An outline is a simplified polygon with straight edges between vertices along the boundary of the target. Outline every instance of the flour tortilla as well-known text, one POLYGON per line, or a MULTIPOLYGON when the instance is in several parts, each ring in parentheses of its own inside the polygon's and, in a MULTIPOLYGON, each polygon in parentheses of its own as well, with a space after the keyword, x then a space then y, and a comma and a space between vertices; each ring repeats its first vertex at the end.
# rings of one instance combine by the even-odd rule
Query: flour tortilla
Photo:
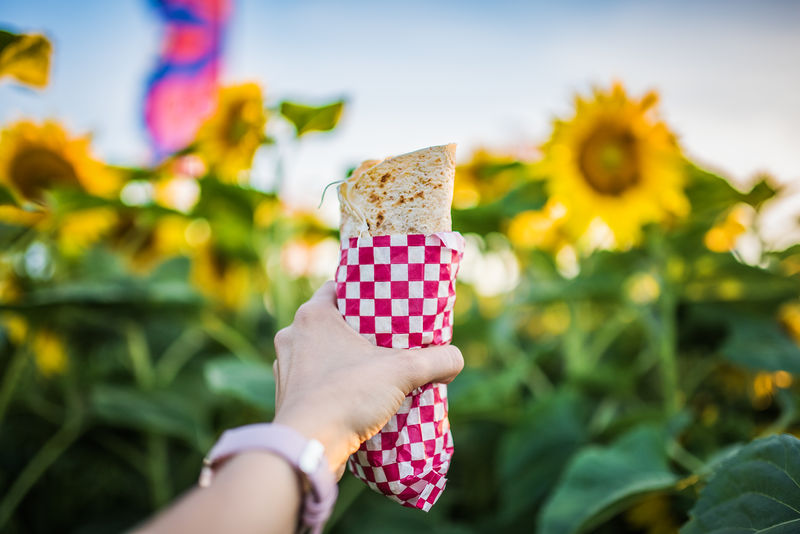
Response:
POLYGON ((450 211, 452 201, 455 172, 455 143, 427 148, 380 161, 371 159, 362 163, 338 189, 340 204, 340 230, 342 238, 397 234, 428 234, 453 230, 450 211))

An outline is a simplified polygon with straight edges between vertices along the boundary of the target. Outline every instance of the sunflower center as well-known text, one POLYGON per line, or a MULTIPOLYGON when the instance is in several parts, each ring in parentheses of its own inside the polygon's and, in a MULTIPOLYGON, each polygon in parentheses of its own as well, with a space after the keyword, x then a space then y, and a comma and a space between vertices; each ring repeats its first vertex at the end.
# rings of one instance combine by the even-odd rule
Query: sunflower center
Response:
POLYGON ((237 146, 247 134, 249 130, 249 126, 244 117, 246 102, 240 101, 232 104, 227 111, 226 122, 227 126, 226 130, 227 134, 226 140, 228 145, 232 147, 237 146))
POLYGON ((74 166, 61 156, 51 150, 40 147, 30 147, 16 154, 12 160, 9 169, 9 179, 24 197, 34 200, 41 200, 41 191, 55 184, 70 187, 81 187, 74 166))
POLYGON ((579 159, 579 165, 582 175, 590 186, 600 194, 618 196, 640 182, 639 161, 635 137, 630 130, 613 125, 602 125, 587 137, 580 148, 579 159))

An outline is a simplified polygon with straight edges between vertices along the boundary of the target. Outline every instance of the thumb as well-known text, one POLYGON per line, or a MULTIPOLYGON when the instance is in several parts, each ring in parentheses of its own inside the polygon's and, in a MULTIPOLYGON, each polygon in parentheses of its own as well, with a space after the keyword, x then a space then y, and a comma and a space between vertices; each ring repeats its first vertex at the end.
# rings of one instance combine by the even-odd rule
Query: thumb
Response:
POLYGON ((450 383, 463 368, 464 364, 461 352, 457 347, 450 345, 443 345, 411 350, 402 350, 404 357, 394 359, 402 368, 401 374, 407 379, 410 386, 409 391, 432 382, 441 383, 450 383))

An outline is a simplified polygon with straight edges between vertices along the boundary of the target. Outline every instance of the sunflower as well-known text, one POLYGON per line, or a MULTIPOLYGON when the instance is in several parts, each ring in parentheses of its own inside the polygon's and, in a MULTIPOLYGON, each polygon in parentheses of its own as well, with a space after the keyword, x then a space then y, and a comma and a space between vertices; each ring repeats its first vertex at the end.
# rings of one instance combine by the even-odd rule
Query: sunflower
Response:
POLYGON ((544 155, 543 164, 549 176, 548 188, 551 197, 565 206, 568 212, 567 227, 574 238, 583 238, 594 221, 599 221, 610 229, 617 247, 627 248, 641 240, 641 226, 650 223, 666 223, 689 212, 689 203, 683 192, 684 179, 681 154, 673 135, 657 117, 654 108, 658 98, 652 91, 639 100, 629 98, 621 84, 615 84, 608 93, 596 88, 592 100, 576 97, 574 117, 566 121, 556 120, 550 140, 543 147, 544 155))
POLYGON ((106 235, 110 233, 117 221, 117 214, 112 208, 104 207, 100 207, 67 213, 61 217, 56 229, 58 243, 61 249, 67 256, 76 257, 82 253, 106 235))
POLYGON ((453 206, 458 209, 471 209, 482 203, 490 203, 501 198, 517 185, 528 179, 524 167, 514 155, 501 153, 483 148, 478 148, 472 155, 470 161, 457 167, 454 187, 453 206))
POLYGON ((40 329, 34 333, 32 341, 32 348, 36 365, 39 371, 43 376, 48 377, 63 373, 68 363, 67 352, 63 340, 53 331, 46 329, 40 329))
POLYGON ((210 244, 196 248, 192 256, 191 279, 195 286, 205 295, 229 309, 240 309, 246 304, 248 297, 253 290, 254 278, 254 272, 250 265, 242 260, 224 255, 210 244))
POLYGON ((188 254, 191 250, 191 246, 187 241, 189 230, 192 226, 192 222, 181 215, 169 215, 159 217, 156 221, 148 222, 138 219, 135 213, 122 213, 116 219, 115 227, 110 232, 110 240, 113 246, 120 250, 127 260, 130 268, 134 271, 140 273, 146 273, 166 259, 188 254))
POLYGON ((119 184, 118 177, 91 155, 88 137, 71 137, 57 122, 49 121, 39 124, 24 120, 11 125, 0 133, 0 183, 8 188, 21 199, 40 204, 44 201, 44 192, 51 188, 76 188, 98 196, 106 196, 116 191, 119 184))
POLYGON ((221 180, 234 183, 238 181, 239 173, 243 170, 250 168, 254 155, 264 138, 263 131, 267 120, 261 88, 255 82, 222 88, 219 93, 216 112, 201 125, 196 140, 198 153, 221 180))
POLYGON ((509 239, 514 246, 521 249, 529 249, 536 248, 556 253, 563 245, 567 244, 563 234, 562 227, 565 216, 565 208, 551 198, 541 210, 529 210, 521 212, 514 216, 509 223, 508 232, 509 239))
POLYGON ((19 82, 38 88, 44 88, 48 83, 52 45, 45 36, 38 34, 13 34, 0 30, 0 41, 4 41, 4 46, 0 46, 0 79, 6 76, 10 76, 19 82))
POLYGON ((64 341, 60 335, 48 328, 33 328, 26 319, 19 315, 11 313, 0 315, 0 327, 5 330, 5 334, 12 343, 18 346, 28 343, 28 347, 32 354, 36 365, 41 375, 47 377, 63 373, 68 364, 67 350, 64 341))
POLYGON ((727 252, 734 249, 740 236, 745 233, 752 217, 747 205, 739 204, 729 211, 725 219, 711 228, 704 236, 704 243, 709 250, 720 253, 727 252))

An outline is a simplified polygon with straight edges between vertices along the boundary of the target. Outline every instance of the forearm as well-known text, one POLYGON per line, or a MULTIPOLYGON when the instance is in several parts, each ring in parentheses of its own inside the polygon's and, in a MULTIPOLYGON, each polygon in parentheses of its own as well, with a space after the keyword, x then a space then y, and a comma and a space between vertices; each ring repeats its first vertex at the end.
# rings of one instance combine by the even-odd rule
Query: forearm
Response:
POLYGON ((281 458, 266 452, 249 452, 235 456, 216 472, 212 484, 207 488, 194 489, 185 495, 179 502, 163 512, 138 530, 136 534, 152 534, 192 532, 197 534, 227 532, 235 525, 235 532, 245 534, 290 534, 295 531, 299 512, 301 491, 299 478, 289 464, 281 458))

